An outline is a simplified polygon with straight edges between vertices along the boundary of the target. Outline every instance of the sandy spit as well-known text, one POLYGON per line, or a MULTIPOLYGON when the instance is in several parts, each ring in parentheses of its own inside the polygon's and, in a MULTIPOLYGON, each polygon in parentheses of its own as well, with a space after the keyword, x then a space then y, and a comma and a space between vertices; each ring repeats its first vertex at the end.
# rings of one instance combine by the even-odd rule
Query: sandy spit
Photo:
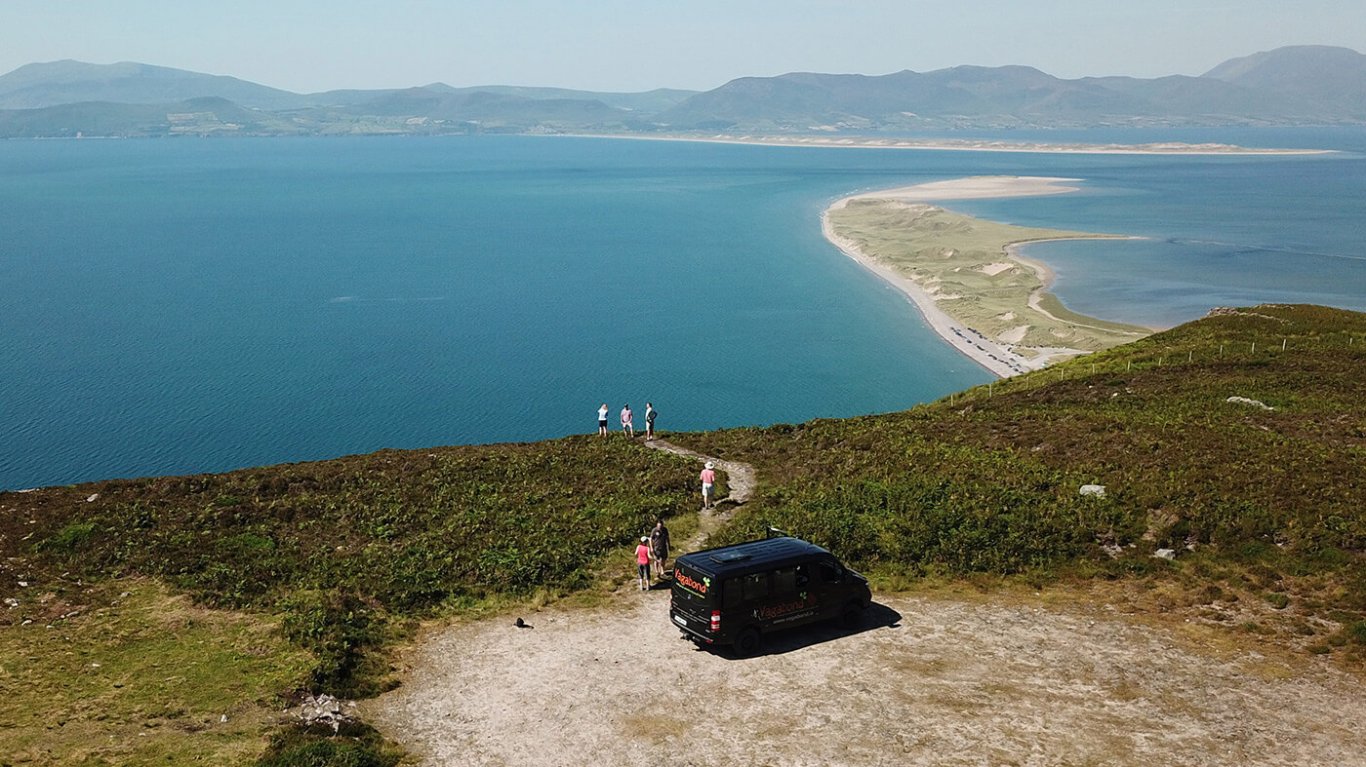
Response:
MULTIPOLYGON (((1054 355, 1042 354, 1033 358, 1024 357, 980 332, 959 322, 938 307, 935 297, 915 281, 867 254, 855 243, 836 234, 829 220, 830 212, 841 209, 854 199, 885 199, 909 202, 919 202, 1000 198, 1060 194, 1077 191, 1078 187, 1070 186, 1077 178, 992 176, 949 180, 848 196, 834 202, 822 215, 822 231, 825 237, 846 255, 906 295, 918 309, 928 325, 950 345, 992 373, 1003 378, 1046 366, 1054 355)), ((1046 289, 1053 279, 1053 272, 1037 260, 1020 257, 1014 244, 1007 248, 1007 256, 1038 273, 1046 289)), ((1072 355, 1076 350, 1058 350, 1072 355)))
POLYGON ((788 147, 952 151, 1014 153, 1136 155, 1259 155, 1272 156, 1332 154, 1335 150, 1280 148, 1252 148, 1223 144, 1193 144, 1174 142, 1134 145, 1112 144, 1059 144, 981 140, 894 139, 873 137, 846 137, 799 135, 785 136, 716 134, 708 136, 680 134, 647 135, 643 134, 549 134, 549 137, 598 138, 652 141, 671 141, 788 147))

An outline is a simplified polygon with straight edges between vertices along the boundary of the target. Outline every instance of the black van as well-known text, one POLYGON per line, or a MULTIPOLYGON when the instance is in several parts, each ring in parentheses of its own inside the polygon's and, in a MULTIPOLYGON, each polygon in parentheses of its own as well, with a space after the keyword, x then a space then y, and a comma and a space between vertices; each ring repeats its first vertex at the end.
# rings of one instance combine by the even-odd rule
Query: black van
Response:
POLYGON ((872 601, 867 579, 842 565, 830 552, 813 544, 793 537, 776 537, 686 554, 676 559, 671 590, 671 619, 689 638, 703 645, 733 645, 736 655, 746 656, 758 652, 763 634, 836 617, 851 625, 856 625, 872 601))

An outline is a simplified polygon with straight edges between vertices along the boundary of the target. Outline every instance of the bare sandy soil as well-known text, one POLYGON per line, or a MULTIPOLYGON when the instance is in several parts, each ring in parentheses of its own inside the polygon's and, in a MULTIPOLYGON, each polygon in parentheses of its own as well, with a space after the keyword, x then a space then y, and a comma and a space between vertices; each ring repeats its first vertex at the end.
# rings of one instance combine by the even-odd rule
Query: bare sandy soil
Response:
POLYGON ((596 609, 558 607, 523 616, 533 628, 515 628, 512 617, 432 627, 405 657, 405 685, 363 706, 363 716, 432 765, 1110 765, 1366 765, 1366 699, 1358 679, 1312 661, 1204 649, 1184 635, 1142 625, 1100 607, 1067 609, 960 601, 955 598, 881 597, 857 634, 826 627, 771 638, 761 656, 742 660, 694 647, 669 624, 667 589, 621 592, 619 605, 596 609))

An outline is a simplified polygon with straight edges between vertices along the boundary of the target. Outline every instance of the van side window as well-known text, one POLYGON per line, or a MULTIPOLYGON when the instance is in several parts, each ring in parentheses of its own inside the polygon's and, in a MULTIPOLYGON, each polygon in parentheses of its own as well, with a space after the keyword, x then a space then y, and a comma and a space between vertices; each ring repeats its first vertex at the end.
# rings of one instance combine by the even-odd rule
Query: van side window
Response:
POLYGON ((723 608, 727 609, 736 607, 743 601, 742 584, 742 579, 738 578, 733 578, 726 581, 722 584, 722 596, 723 608))
POLYGON ((743 589, 743 596, 745 601, 762 598, 767 596, 769 592, 768 573, 756 573, 742 577, 743 589))
POLYGON ((843 581, 845 574, 843 568, 836 563, 828 560, 819 562, 820 571, 823 580, 828 583, 839 583, 843 581))
POLYGON ((797 575, 796 568, 792 567, 789 567, 776 570, 772 573, 772 585, 774 594, 784 596, 796 593, 797 587, 797 575))
POLYGON ((810 582, 810 567, 806 564, 800 564, 795 567, 795 584, 797 589, 802 590, 806 589, 810 582))

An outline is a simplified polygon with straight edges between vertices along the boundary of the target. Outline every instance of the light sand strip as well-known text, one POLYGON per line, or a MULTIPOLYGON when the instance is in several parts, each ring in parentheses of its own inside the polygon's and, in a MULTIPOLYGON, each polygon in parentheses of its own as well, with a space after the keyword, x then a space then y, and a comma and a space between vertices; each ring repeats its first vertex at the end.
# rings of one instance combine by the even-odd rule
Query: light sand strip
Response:
MULTIPOLYGON (((1002 378, 1045 367, 1052 359, 1077 355, 1079 350, 1062 348, 1046 350, 1037 357, 1027 358, 1017 354, 1010 348, 959 322, 942 310, 932 296, 920 285, 902 273, 868 255, 855 243, 835 233, 829 217, 830 212, 842 209, 853 199, 886 199, 910 202, 1003 198, 1068 193, 1079 189, 1068 184, 1079 180, 1070 178, 994 176, 956 179, 849 196, 836 201, 822 215, 823 235, 846 255, 906 295, 918 309, 928 325, 950 345, 989 371, 1002 378)), ((1046 290, 1053 280, 1053 272, 1041 262, 1019 256, 1016 243, 1007 247, 1007 255, 1037 272, 1046 290)), ((1030 305, 1036 307, 1036 295, 1030 298, 1030 305)))

